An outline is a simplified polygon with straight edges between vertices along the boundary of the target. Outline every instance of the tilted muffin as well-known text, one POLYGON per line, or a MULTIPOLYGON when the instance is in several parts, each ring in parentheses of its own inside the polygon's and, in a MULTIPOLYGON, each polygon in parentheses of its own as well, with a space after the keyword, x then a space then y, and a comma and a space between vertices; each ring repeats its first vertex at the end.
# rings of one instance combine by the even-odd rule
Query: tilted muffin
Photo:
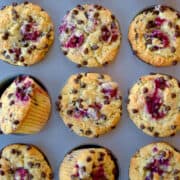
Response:
POLYGON ((146 9, 140 12, 133 20, 130 25, 128 37, 133 51, 140 59, 152 65, 157 66, 163 66, 176 65, 180 60, 180 13, 175 10, 169 7, 161 5, 157 5, 146 9))
POLYGON ((79 66, 96 67, 108 64, 109 63, 114 60, 116 55, 117 55, 121 40, 121 36, 118 22, 114 15, 108 9, 98 5, 88 4, 83 5, 79 5, 67 13, 64 18, 59 28, 59 34, 60 34, 59 38, 61 45, 61 47, 65 55, 72 61, 78 64, 79 66))
POLYGON ((0 11, 0 25, 1 29, 0 38, 0 59, 11 64, 21 66, 28 66, 36 63, 43 59, 53 42, 54 38, 54 29, 53 24, 49 15, 42 8, 37 5, 25 2, 21 4, 13 3, 12 5, 3 7, 0 11))
POLYGON ((130 163, 129 174, 129 179, 132 180, 179 180, 180 178, 180 152, 175 149, 166 143, 160 142, 156 143, 153 143, 146 146, 140 149, 132 158, 130 163))
POLYGON ((47 159, 43 153, 36 147, 34 145, 26 144, 12 144, 3 148, 1 152, 0 161, 0 179, 3 180, 29 180, 33 179, 38 180, 49 180, 53 179, 53 175, 51 167, 47 159))
POLYGON ((119 172, 118 166, 116 160, 112 154, 109 150, 103 147, 95 146, 91 145, 91 146, 86 145, 86 146, 74 149, 69 153, 66 155, 60 166, 59 173, 59 180, 80 180, 78 179, 87 180, 118 180, 119 172))
POLYGON ((60 115, 64 121, 65 124, 70 128, 77 134, 81 136, 96 137, 109 131, 115 127, 119 121, 122 111, 122 103, 120 93, 118 89, 118 84, 112 81, 111 77, 107 75, 103 75, 94 73, 82 73, 73 75, 68 79, 67 83, 62 90, 59 97, 58 107, 59 109, 60 115))
POLYGON ((5 134, 15 133, 26 134, 30 134, 39 132, 44 126, 46 124, 49 117, 51 108, 51 104, 50 99, 47 92, 39 85, 36 83, 34 79, 29 76, 25 75, 20 75, 8 86, 1 96, 0 101, 0 130, 5 134))
POLYGON ((156 74, 152 73, 152 74, 141 77, 137 83, 132 87, 129 93, 129 101, 127 107, 130 117, 137 127, 143 130, 147 134, 153 136, 157 136, 161 137, 170 136, 174 135, 176 132, 180 130, 180 82, 171 76, 160 74, 156 74))

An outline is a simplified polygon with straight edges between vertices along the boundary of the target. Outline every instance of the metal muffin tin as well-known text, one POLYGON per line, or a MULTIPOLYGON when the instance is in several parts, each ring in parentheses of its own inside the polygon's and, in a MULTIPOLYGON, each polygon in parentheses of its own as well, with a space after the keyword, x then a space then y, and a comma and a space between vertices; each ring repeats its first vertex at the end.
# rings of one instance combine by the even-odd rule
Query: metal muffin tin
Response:
MULTIPOLYGON (((39 1, 35 0, 30 0, 31 2, 36 3, 43 7, 49 14, 51 16, 54 23, 56 32, 55 41, 44 61, 30 67, 18 67, 0 61, 0 81, 19 74, 29 74, 40 80, 47 89, 50 95, 53 104, 51 117, 46 126, 40 133, 33 135, 24 135, 20 136, 14 135, 0 135, 0 149, 9 144, 14 143, 27 143, 36 145, 45 153, 52 166, 55 176, 54 180, 58 180, 58 172, 60 163, 63 159, 65 154, 75 147, 84 144, 96 144, 106 147, 111 150, 116 157, 121 170, 119 179, 124 180, 128 180, 128 169, 131 156, 141 147, 150 143, 160 141, 168 142, 179 150, 180 148, 180 133, 177 133, 176 136, 167 138, 154 138, 145 134, 135 126, 133 122, 129 119, 126 108, 127 94, 128 90, 137 80, 140 76, 148 74, 152 72, 170 74, 180 80, 180 63, 175 66, 159 68, 151 66, 140 61, 134 56, 128 43, 127 36, 129 23, 138 12, 147 7, 158 3, 159 4, 163 3, 172 7, 179 11, 180 11, 180 0, 128 0, 124 1, 116 0, 88 0, 84 1, 80 0, 63 0, 59 1, 55 0, 43 0, 39 1), (60 119, 58 112, 56 110, 55 103, 58 97, 60 89, 63 87, 70 75, 79 72, 91 72, 106 73, 112 76, 113 80, 118 82, 123 98, 123 115, 121 120, 116 128, 110 132, 98 138, 90 139, 78 136, 71 132, 63 123, 60 119), (83 4, 85 3, 90 3, 99 4, 110 9, 116 16, 120 23, 122 35, 122 41, 120 51, 114 63, 102 68, 79 68, 65 57, 60 49, 58 38, 58 27, 67 10, 69 10, 78 4, 83 4)), ((12 0, 0 0, 0 7, 7 5, 13 2, 12 0)), ((17 0, 19 3, 24 1, 17 0)))

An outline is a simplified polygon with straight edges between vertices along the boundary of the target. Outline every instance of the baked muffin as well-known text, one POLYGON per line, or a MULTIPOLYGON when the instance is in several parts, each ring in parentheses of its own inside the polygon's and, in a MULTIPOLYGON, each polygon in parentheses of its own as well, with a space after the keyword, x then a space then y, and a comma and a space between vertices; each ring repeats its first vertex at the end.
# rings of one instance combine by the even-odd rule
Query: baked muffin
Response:
POLYGON ((44 126, 46 123, 49 117, 51 108, 51 103, 48 94, 43 87, 40 86, 32 77, 25 75, 21 75, 17 77, 16 77, 12 83, 5 89, 0 98, 0 130, 5 134, 15 133, 19 134, 30 134, 39 132, 44 126))
POLYGON ((28 66, 36 63, 43 59, 52 44, 54 40, 54 29, 53 24, 49 15, 42 8, 37 5, 27 2, 25 2, 20 4, 14 3, 12 5, 3 7, 0 11, 0 25, 1 29, 0 38, 0 59, 11 64, 21 66, 28 66))
POLYGON ((180 13, 175 10, 169 7, 162 5, 157 5, 146 9, 140 12, 133 20, 130 25, 128 37, 133 51, 139 58, 145 62, 155 66, 165 66, 176 65, 180 60, 180 13))
POLYGON ((111 77, 107 75, 98 74, 94 73, 82 73, 76 74, 71 76, 62 90, 59 97, 58 106, 59 112, 65 124, 73 131, 80 136, 93 137, 98 137, 98 136, 108 132, 116 126, 121 116, 122 110, 122 98, 118 89, 118 84, 112 81, 111 77))
POLYGON ((87 4, 79 5, 67 13, 63 19, 61 24, 59 28, 59 38, 61 45, 62 50, 65 55, 73 62, 78 64, 78 66, 97 67, 107 64, 114 60, 118 52, 120 44, 121 39, 121 35, 118 22, 115 16, 111 12, 110 10, 99 5, 87 4))
POLYGON ((14 144, 6 146, 2 149, 0 159, 0 179, 3 180, 28 180, 32 179, 39 180, 49 180, 53 179, 52 169, 47 159, 43 153, 36 147, 32 145, 28 144, 14 144))
POLYGON ((180 85, 179 81, 171 76, 162 74, 156 74, 152 73, 152 74, 141 77, 137 83, 130 89, 129 95, 129 99, 127 107, 130 117, 137 127, 147 134, 152 136, 161 137, 170 136, 175 135, 176 132, 180 130, 180 85))
POLYGON ((146 146, 140 149, 132 158, 130 163, 129 174, 129 179, 132 180, 179 180, 180 176, 180 152, 175 149, 166 143, 160 142, 156 143, 153 143, 146 146))
POLYGON ((90 180, 118 180, 119 173, 118 166, 116 160, 112 154, 109 150, 103 147, 90 145, 86 145, 86 146, 79 147, 73 150, 65 156, 64 160, 62 162, 59 171, 59 180, 76 180, 83 179, 90 180))

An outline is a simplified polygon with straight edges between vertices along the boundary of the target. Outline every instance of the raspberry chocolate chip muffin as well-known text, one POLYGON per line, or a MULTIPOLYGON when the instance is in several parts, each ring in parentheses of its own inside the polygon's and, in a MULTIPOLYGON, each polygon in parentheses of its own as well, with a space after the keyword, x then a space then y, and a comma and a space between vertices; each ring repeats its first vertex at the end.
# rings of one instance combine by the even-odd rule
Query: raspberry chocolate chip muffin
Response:
POLYGON ((0 10, 0 25, 1 29, 0 36, 0 59, 11 64, 21 66, 28 66, 36 63, 43 59, 53 42, 54 38, 54 34, 53 25, 51 19, 47 13, 42 8, 37 5, 26 2, 21 4, 13 3, 12 5, 4 7, 0 10))
POLYGON ((51 104, 50 99, 47 92, 32 78, 29 76, 25 75, 21 75, 17 77, 16 77, 14 81, 9 85, 8 86, 2 94, 0 98, 0 130, 5 134, 15 133, 26 134, 30 134, 39 132, 44 126, 46 124, 49 117, 51 108, 51 104))
POLYGON ((132 158, 130 163, 129 174, 129 179, 132 180, 179 180, 180 178, 180 152, 175 149, 166 143, 160 142, 156 143, 153 143, 146 146, 140 149, 132 158))
POLYGON ((171 136, 175 134, 176 132, 180 130, 180 85, 179 81, 172 77, 167 75, 160 74, 156 74, 152 73, 152 74, 141 77, 137 83, 132 87, 129 93, 129 98, 127 107, 130 117, 137 127, 143 130, 147 134, 153 136, 160 137, 171 136))
POLYGON ((50 165, 47 159, 43 153, 36 147, 34 145, 26 144, 13 144, 7 146, 2 149, 0 159, 0 179, 3 180, 29 180, 33 179, 38 180, 52 180, 53 178, 52 170, 50 165))
POLYGON ((122 98, 118 89, 118 84, 112 81, 111 77, 107 75, 103 75, 94 73, 79 73, 81 74, 72 75, 69 79, 67 83, 62 90, 60 96, 59 95, 58 107, 60 114, 66 125, 70 128, 77 134, 81 136, 96 137, 107 132, 111 129, 115 128, 121 116, 122 110, 122 98))
POLYGON ((87 4, 83 5, 79 5, 67 13, 64 18, 59 28, 59 32, 60 34, 59 38, 61 45, 61 47, 65 55, 72 61, 76 63, 80 66, 97 67, 108 64, 109 62, 113 61, 118 51, 120 44, 121 36, 119 27, 118 22, 114 15, 108 9, 103 7, 99 5, 94 5, 87 4))
POLYGON ((118 180, 119 172, 118 165, 115 158, 109 150, 103 147, 90 145, 86 145, 75 149, 71 151, 71 152, 67 154, 61 164, 59 171, 59 179, 62 180, 77 180, 81 179, 85 180, 118 180))
POLYGON ((145 62, 155 66, 163 66, 176 65, 180 60, 180 13, 175 10, 169 7, 161 5, 156 5, 156 6, 148 8, 139 13, 133 20, 130 25, 129 30, 128 38, 131 45, 132 49, 137 56, 145 62))

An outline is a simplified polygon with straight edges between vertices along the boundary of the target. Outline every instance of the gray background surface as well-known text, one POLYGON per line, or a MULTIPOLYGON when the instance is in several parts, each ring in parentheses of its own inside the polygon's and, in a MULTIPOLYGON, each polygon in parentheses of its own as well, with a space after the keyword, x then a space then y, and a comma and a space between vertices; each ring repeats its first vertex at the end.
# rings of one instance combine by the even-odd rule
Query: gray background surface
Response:
MULTIPOLYGON (((52 165, 55 175, 55 179, 58 180, 58 171, 59 165, 65 153, 75 146, 86 143, 90 143, 102 145, 107 147, 113 151, 117 158, 121 168, 121 174, 119 179, 124 180, 128 180, 128 168, 130 159, 137 149, 149 143, 157 141, 165 141, 170 143, 180 150, 180 132, 175 137, 169 138, 154 138, 146 135, 135 127, 136 126, 129 120, 126 108, 127 91, 140 76, 152 72, 160 72, 173 75, 180 79, 180 64, 174 67, 158 68, 150 66, 140 61, 133 55, 127 42, 127 35, 129 23, 136 13, 143 8, 158 3, 162 3, 173 6, 178 10, 180 10, 180 0, 101 0, 88 0, 84 1, 80 0, 33 0, 30 2, 38 3, 50 14, 55 25, 56 33, 55 43, 46 57, 45 60, 38 64, 30 67, 16 67, 0 61, 0 80, 2 80, 6 77, 21 73, 25 73, 30 74, 40 79, 48 89, 53 102, 52 115, 47 125, 43 131, 35 135, 0 135, 0 148, 1 148, 10 143, 14 143, 18 142, 25 143, 31 143, 37 145, 44 151, 52 165), (71 74, 81 72, 88 72, 86 71, 106 73, 110 74, 114 80, 118 82, 124 99, 123 108, 123 114, 122 119, 115 130, 97 139, 90 139, 79 137, 70 131, 64 125, 55 109, 55 102, 60 90, 63 86, 66 80, 71 74), (65 57, 60 50, 57 34, 58 34, 58 27, 66 11, 78 4, 82 4, 85 3, 98 3, 111 9, 118 19, 120 23, 123 37, 120 52, 115 62, 107 67, 94 69, 78 68, 65 57)), ((0 0, 0 6, 6 5, 14 1, 6 0, 0 0)))

